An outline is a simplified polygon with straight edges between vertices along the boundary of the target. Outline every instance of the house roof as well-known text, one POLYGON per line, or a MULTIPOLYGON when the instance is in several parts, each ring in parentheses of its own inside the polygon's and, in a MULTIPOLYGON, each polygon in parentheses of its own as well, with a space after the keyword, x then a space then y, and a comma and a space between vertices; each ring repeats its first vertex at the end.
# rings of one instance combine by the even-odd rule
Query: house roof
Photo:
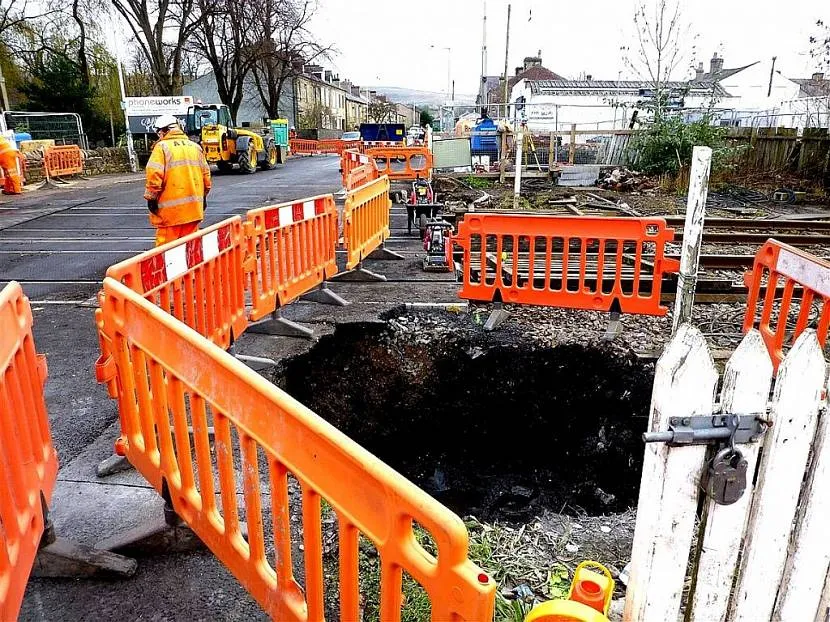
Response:
MULTIPOLYGON (((508 93, 521 79, 540 81, 548 81, 565 80, 565 78, 541 65, 534 65, 515 75, 508 78, 508 93)), ((487 87, 488 97, 491 102, 501 102, 503 98, 503 83, 500 76, 487 76, 487 87), (491 83, 491 79, 496 79, 495 84, 491 83)))
POLYGON ((698 77, 694 78, 691 82, 696 83, 710 83, 722 81, 759 63, 761 61, 757 61, 741 67, 722 69, 720 71, 712 72, 707 72, 698 77))
POLYGON ((799 97, 817 97, 830 96, 830 79, 825 78, 818 80, 812 78, 800 79, 793 79, 789 79, 800 86, 799 97))
MULTIPOLYGON (((654 84, 649 81, 591 80, 539 80, 537 81, 527 81, 532 94, 558 95, 599 96, 641 95, 641 91, 654 89, 654 84)), ((665 88, 683 90, 689 94, 703 96, 714 95, 720 97, 730 97, 729 93, 718 83, 673 81, 666 83, 665 88)))

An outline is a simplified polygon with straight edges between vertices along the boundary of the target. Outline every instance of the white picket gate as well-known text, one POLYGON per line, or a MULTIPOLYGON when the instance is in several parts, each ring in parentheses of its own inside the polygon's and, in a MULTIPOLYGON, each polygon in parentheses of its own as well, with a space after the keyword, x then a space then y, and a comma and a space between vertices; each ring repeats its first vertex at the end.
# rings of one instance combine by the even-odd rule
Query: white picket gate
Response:
POLYGON ((697 622, 740 621, 827 622, 830 597, 830 428, 825 413, 826 363, 814 331, 808 330, 799 337, 778 371, 771 400, 772 364, 760 334, 755 330, 748 332, 726 366, 719 401, 717 397, 719 377, 703 335, 692 325, 682 324, 657 363, 648 430, 668 430, 670 418, 724 413, 766 416, 771 425, 760 443, 739 445, 748 462, 748 486, 742 497, 733 505, 717 505, 702 493, 700 482, 712 450, 704 445, 670 446, 660 442, 646 444, 624 619, 639 622, 672 622, 683 619, 697 622))

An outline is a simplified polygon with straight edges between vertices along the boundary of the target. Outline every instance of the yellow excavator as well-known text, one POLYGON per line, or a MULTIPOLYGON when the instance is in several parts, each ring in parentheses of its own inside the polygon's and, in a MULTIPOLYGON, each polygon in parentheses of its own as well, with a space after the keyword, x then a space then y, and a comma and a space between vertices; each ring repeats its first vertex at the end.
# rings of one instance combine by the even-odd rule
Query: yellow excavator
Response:
POLYGON ((187 134, 201 144, 208 164, 216 164, 220 172, 230 172, 235 163, 242 173, 254 173, 258 167, 263 170, 273 170, 278 163, 284 163, 282 152, 275 143, 273 136, 260 134, 251 130, 232 127, 232 120, 228 107, 222 104, 199 104, 188 108, 187 123, 187 134))

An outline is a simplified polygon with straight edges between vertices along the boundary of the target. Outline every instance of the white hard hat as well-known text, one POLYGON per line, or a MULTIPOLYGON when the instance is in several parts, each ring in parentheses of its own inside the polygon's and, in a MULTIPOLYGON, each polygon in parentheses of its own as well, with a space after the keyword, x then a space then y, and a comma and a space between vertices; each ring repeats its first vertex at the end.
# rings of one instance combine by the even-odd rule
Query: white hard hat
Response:
POLYGON ((154 123, 154 128, 157 130, 169 128, 173 126, 178 126, 178 120, 175 116, 168 114, 164 114, 158 117, 157 117, 154 123))

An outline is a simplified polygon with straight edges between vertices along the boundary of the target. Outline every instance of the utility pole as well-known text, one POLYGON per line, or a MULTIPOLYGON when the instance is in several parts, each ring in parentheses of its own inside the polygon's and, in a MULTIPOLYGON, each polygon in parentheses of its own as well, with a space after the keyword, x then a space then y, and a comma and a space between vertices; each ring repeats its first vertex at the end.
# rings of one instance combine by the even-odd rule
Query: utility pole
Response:
POLYGON ((512 5, 508 3, 506 35, 505 52, 504 73, 503 77, 504 83, 504 90, 505 118, 508 117, 508 112, 507 107, 508 101, 508 68, 509 46, 510 24, 511 9, 512 5))
POLYGON ((767 96, 770 97, 771 95, 772 85, 773 81, 775 64, 777 59, 777 56, 773 56, 772 59, 771 69, 770 74, 768 92, 767 96))
POLYGON ((119 83, 121 99, 121 107, 124 112, 124 116, 126 132, 125 131, 127 145, 128 159, 131 172, 137 172, 137 158, 135 153, 131 130, 130 131, 129 118, 127 112, 127 106, 123 72, 120 56, 117 59, 119 83))
POLYGON ((486 0, 485 0, 483 6, 483 25, 482 38, 481 61, 481 68, 480 89, 479 104, 482 105, 486 104, 486 86, 487 64, 487 47, 486 43, 487 25, 486 0))

